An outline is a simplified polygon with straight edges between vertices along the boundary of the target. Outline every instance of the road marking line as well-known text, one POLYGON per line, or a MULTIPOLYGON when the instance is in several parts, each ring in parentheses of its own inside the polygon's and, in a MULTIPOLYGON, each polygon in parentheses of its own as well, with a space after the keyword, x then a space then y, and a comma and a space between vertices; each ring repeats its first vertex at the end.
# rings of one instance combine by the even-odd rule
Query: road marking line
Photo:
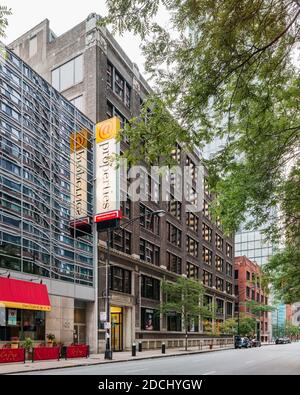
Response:
POLYGON ((215 371, 210 371, 202 374, 203 375, 209 375, 214 374, 217 372, 215 371))
POLYGON ((131 373, 141 371, 148 370, 145 368, 143 369, 139 369, 129 370, 124 373, 131 373))
POLYGON ((246 361, 245 364, 255 363, 254 362, 254 360, 248 360, 250 361, 246 361))

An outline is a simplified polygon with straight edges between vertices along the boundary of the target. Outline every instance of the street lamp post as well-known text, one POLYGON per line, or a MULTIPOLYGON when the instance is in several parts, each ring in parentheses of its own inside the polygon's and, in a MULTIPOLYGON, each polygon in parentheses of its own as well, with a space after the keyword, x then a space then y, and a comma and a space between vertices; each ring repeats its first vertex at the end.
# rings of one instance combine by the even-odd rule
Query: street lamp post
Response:
MULTIPOLYGON (((111 338, 111 333, 110 310, 110 286, 109 282, 110 262, 110 251, 111 233, 112 227, 107 230, 107 238, 106 247, 107 245, 106 252, 107 252, 106 257, 106 282, 105 286, 106 290, 105 292, 106 302, 106 330, 105 335, 106 339, 105 344, 105 353, 104 358, 110 360, 112 359, 111 338)), ((156 216, 160 217, 165 215, 167 213, 163 210, 158 210, 147 213, 134 218, 126 222, 114 229, 118 229, 117 235, 128 226, 135 221, 141 218, 148 216, 156 216)))

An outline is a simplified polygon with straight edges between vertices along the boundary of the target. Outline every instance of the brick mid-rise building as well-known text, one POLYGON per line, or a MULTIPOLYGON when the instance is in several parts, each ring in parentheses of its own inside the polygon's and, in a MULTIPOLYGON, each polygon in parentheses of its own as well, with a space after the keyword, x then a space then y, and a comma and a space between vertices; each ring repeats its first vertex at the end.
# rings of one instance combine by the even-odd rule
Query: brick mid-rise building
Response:
MULTIPOLYGON (((162 294, 160 283, 162 279, 174 281, 179 276, 188 277, 202 282, 206 289, 204 303, 217 305, 216 317, 206 321, 199 319, 190 330, 190 338, 206 336, 211 332, 210 328, 233 316, 234 305, 233 276, 233 265, 234 247, 233 238, 225 236, 219 222, 212 219, 208 210, 213 197, 207 188, 203 191, 203 209, 193 213, 187 211, 188 199, 180 201, 171 192, 168 201, 162 199, 159 186, 147 170, 141 175, 145 181, 145 190, 150 199, 146 201, 133 201, 125 194, 121 206, 124 219, 122 223, 161 209, 166 210, 166 216, 149 221, 144 217, 139 221, 134 221, 120 233, 112 235, 110 275, 110 296, 112 331, 112 349, 118 351, 130 348, 133 340, 140 339, 150 347, 158 347, 161 341, 168 339, 171 345, 179 344, 177 339, 185 339, 180 315, 170 314, 166 316, 159 315, 159 307, 162 294), (147 325, 151 317, 152 325, 147 325)), ((133 62, 129 59, 108 30, 98 25, 99 15, 91 14, 87 19, 58 37, 50 29, 48 19, 42 22, 13 42, 10 47, 34 69, 95 123, 115 116, 119 118, 122 125, 132 118, 139 116, 141 104, 145 101, 151 89, 133 62)), ((105 308, 105 264, 106 254, 105 235, 101 236, 99 242, 98 280, 99 348, 104 346, 104 331, 102 319, 105 308)), ((196 152, 188 152, 174 141, 173 157, 181 168, 188 166, 192 174, 192 182, 200 161, 196 152)), ((120 144, 121 153, 128 149, 128 142, 124 139, 120 144)), ((192 184, 191 194, 191 200, 194 196, 192 184)))
POLYGON ((268 311, 263 311, 260 315, 251 313, 250 303, 255 301, 257 305, 268 305, 268 294, 265 289, 263 289, 261 280, 262 276, 262 272, 260 267, 257 263, 252 261, 245 256, 240 256, 234 258, 235 280, 235 294, 237 298, 237 302, 235 306, 235 314, 243 315, 255 318, 257 322, 257 334, 260 335, 261 341, 268 341, 269 337, 268 318, 268 311))

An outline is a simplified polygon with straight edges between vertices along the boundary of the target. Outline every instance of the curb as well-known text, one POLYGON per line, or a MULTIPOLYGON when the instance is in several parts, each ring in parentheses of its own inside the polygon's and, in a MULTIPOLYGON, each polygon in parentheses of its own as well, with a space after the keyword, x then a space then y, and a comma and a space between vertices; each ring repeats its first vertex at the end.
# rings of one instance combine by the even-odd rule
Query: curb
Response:
POLYGON ((185 352, 181 354, 161 354, 148 357, 144 356, 145 357, 135 357, 130 359, 106 361, 102 362, 90 363, 85 364, 81 363, 71 366, 52 367, 44 368, 40 368, 29 370, 23 371, 25 370, 4 373, 0 373, 0 375, 8 375, 24 373, 28 373, 44 371, 52 370, 65 369, 79 367, 102 365, 105 364, 120 363, 132 361, 163 358, 191 355, 198 354, 207 353, 230 350, 234 349, 234 346, 229 348, 222 348, 211 350, 198 351, 185 352))

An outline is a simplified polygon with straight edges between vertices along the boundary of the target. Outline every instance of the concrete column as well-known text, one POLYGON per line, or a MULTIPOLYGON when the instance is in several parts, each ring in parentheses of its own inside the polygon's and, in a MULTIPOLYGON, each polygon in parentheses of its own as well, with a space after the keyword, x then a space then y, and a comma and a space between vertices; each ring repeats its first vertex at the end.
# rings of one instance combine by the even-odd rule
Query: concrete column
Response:
POLYGON ((56 341, 61 342, 67 345, 73 342, 74 320, 74 299, 72 298, 50 295, 52 309, 46 316, 46 334, 51 333, 55 334, 56 341))
POLYGON ((98 339, 97 334, 98 330, 97 325, 97 312, 96 303, 88 302, 86 304, 86 339, 87 343, 90 347, 90 353, 97 353, 98 351, 98 339))

